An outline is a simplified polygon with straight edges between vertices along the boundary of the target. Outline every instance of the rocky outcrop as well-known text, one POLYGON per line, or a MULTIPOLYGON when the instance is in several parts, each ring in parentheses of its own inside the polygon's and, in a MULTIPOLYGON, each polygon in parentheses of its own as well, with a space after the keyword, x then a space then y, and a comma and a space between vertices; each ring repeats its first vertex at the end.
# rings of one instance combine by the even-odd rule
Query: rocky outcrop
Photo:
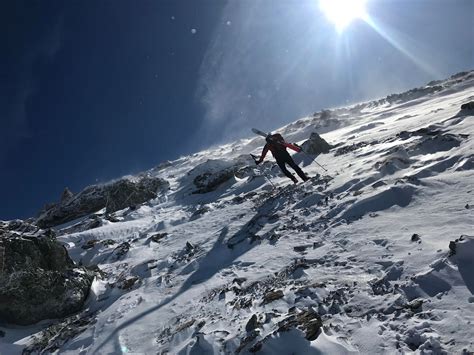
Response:
POLYGON ((156 197, 158 192, 169 189, 169 183, 161 178, 145 176, 134 179, 125 178, 103 185, 97 185, 89 186, 79 193, 73 196, 65 191, 63 197, 59 203, 47 206, 40 214, 36 221, 37 225, 42 228, 47 228, 59 225, 79 218, 106 208, 106 213, 111 213, 132 206, 143 203, 156 197))
POLYGON ((66 202, 70 200, 74 197, 74 194, 66 187, 63 192, 61 196, 61 198, 60 202, 62 203, 66 202))
POLYGON ((57 242, 53 230, 44 231, 26 223, 16 221, 12 223, 1 222, 0 230, 0 319, 10 323, 25 325, 32 324, 44 319, 64 317, 80 310, 88 294, 94 275, 86 269, 77 267, 70 258, 65 248, 57 242))
POLYGON ((234 167, 230 167, 216 172, 206 172, 196 177, 193 181, 194 185, 199 189, 193 193, 205 193, 213 191, 220 185, 233 177, 235 173, 238 169, 234 167))
POLYGON ((315 132, 312 132, 309 139, 302 144, 302 146, 303 150, 309 154, 317 155, 318 154, 324 153, 328 153, 332 147, 322 138, 321 138, 319 134, 315 132))
POLYGON ((94 214, 95 215, 91 215, 77 223, 57 231, 58 236, 69 234, 76 233, 92 229, 97 228, 103 225, 104 224, 104 220, 100 217, 98 215, 94 214))
POLYGON ((461 110, 474 110, 474 101, 470 101, 472 102, 468 102, 461 105, 461 110))
POLYGON ((198 188, 192 193, 198 194, 207 193, 215 190, 222 184, 230 180, 239 171, 246 166, 248 166, 251 162, 250 156, 240 156, 235 161, 219 160, 208 160, 192 169, 188 174, 193 180, 193 185, 198 188))

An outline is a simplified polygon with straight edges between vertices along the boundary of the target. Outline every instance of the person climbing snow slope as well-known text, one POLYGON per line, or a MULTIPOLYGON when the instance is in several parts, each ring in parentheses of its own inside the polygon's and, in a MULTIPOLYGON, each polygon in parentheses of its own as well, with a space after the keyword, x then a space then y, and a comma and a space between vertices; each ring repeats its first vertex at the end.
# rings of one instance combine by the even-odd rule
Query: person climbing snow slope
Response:
POLYGON ((281 134, 275 133, 277 134, 269 134, 266 138, 266 143, 262 151, 261 155, 259 159, 255 161, 257 165, 261 163, 264 159, 269 149, 270 150, 282 172, 296 184, 298 181, 296 177, 285 167, 287 163, 298 175, 304 182, 309 179, 308 177, 302 170, 294 161, 291 156, 286 149, 289 148, 298 152, 302 149, 297 145, 285 142, 281 134))

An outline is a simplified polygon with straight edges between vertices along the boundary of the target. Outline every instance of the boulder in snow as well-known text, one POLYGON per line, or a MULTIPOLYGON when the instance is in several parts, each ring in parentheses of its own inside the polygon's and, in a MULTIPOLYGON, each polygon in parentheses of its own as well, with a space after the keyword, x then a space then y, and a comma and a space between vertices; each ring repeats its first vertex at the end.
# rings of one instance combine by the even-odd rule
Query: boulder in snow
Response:
POLYGON ((461 105, 461 110, 474 110, 474 101, 470 101, 470 102, 465 103, 461 105))
POLYGON ((193 183, 198 189, 192 193, 198 194, 207 193, 215 190, 222 184, 230 180, 242 168, 250 163, 250 155, 247 159, 241 156, 235 161, 219 160, 208 160, 192 169, 188 174, 193 180, 193 183))
POLYGON ((0 319, 13 323, 23 325, 32 324, 44 319, 64 317, 80 310, 88 294, 94 275, 86 269, 77 267, 70 258, 65 248, 57 242, 53 232, 35 229, 34 233, 30 231, 35 227, 25 223, 21 224, 16 222, 12 224, 4 223, 0 227, 0 286, 0 319))
POLYGON ((314 154, 315 155, 323 153, 328 153, 331 148, 332 148, 330 144, 329 144, 322 138, 321 138, 319 134, 315 132, 312 132, 309 139, 302 144, 302 147, 304 151, 310 154, 314 154))

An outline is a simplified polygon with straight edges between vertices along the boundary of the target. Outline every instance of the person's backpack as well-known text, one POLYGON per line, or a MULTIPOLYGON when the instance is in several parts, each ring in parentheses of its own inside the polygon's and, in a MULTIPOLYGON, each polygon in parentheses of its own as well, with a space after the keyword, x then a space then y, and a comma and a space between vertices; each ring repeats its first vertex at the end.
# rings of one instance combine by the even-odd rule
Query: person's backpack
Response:
POLYGON ((302 148, 297 145, 298 144, 287 143, 284 139, 282 135, 278 133, 267 136, 266 141, 271 144, 272 144, 278 148, 283 149, 288 148, 298 152, 302 151, 302 148))
POLYGON ((281 134, 277 133, 276 134, 272 134, 267 136, 266 139, 267 142, 270 143, 275 143, 279 144, 284 145, 285 142, 284 139, 281 134))

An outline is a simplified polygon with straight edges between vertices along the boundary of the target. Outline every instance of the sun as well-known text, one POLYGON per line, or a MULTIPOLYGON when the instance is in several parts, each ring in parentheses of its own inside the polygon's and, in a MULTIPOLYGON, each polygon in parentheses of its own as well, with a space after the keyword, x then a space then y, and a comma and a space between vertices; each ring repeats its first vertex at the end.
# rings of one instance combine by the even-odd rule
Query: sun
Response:
POLYGON ((335 26, 338 32, 342 32, 352 21, 358 18, 364 19, 366 16, 366 4, 367 0, 319 0, 319 4, 320 8, 325 15, 335 26))

